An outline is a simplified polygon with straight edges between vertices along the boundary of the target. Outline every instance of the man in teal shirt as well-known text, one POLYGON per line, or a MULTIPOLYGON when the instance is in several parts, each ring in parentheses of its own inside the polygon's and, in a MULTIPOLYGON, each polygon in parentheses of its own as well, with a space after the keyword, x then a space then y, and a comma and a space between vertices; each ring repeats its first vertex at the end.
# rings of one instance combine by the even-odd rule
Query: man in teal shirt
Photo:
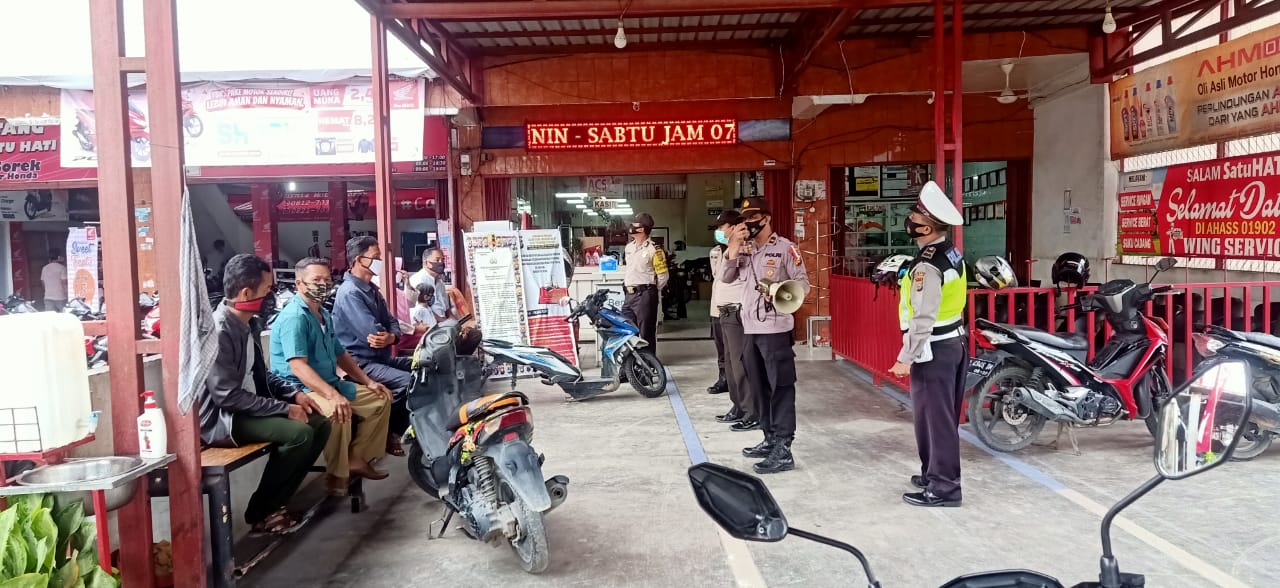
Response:
POLYGON ((345 494, 350 475, 356 475, 374 480, 386 478, 388 473, 375 468, 372 463, 384 457, 389 424, 391 392, 384 386, 370 378, 338 342, 330 314, 322 305, 334 292, 331 270, 327 261, 319 258, 306 258, 296 264, 297 294, 278 314, 272 327, 270 349, 272 371, 309 394, 333 421, 333 430, 324 451, 329 479, 330 494, 345 494), (353 437, 352 414, 361 419, 353 437), (340 368, 351 381, 342 380, 337 373, 340 368))

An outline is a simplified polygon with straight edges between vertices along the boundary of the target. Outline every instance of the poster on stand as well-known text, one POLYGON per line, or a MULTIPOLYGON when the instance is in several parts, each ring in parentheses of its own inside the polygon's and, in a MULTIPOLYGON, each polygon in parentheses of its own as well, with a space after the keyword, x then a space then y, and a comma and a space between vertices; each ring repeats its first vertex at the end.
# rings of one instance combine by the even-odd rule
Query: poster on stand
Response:
POLYGON ((98 281, 99 251, 100 243, 97 226, 82 228, 70 228, 66 246, 67 276, 69 296, 72 299, 84 299, 91 308, 99 308, 99 286, 98 281))
POLYGON ((469 277, 476 319, 486 339, 503 341, 517 345, 525 344, 528 340, 528 331, 522 284, 523 274, 518 264, 519 237, 516 231, 486 233, 466 233, 464 239, 469 277))
POLYGON ((546 347, 577 364, 578 360, 572 325, 564 320, 570 314, 568 280, 561 251, 560 231, 553 229, 520 231, 520 267, 523 273, 524 291, 524 304, 527 314, 529 345, 546 347))
MULTIPOLYGON (((322 84, 282 82, 205 82, 184 86, 182 93, 182 119, 186 165, 193 167, 369 163, 374 161, 374 122, 371 86, 368 80, 354 79, 322 84)), ((425 126, 424 83, 422 79, 390 81, 390 125, 392 158, 397 162, 419 162, 423 160, 425 126)), ((98 143, 92 91, 64 89, 61 94, 61 165, 65 168, 88 168, 97 166, 98 143)), ((149 114, 144 89, 132 89, 128 100, 128 120, 133 166, 150 166, 149 114)))
POLYGON ((1275 259, 1280 256, 1280 152, 1261 154, 1172 166, 1123 176, 1119 196, 1119 250, 1121 254, 1140 255, 1158 255, 1226 259, 1275 259))
POLYGON ((1279 24, 1143 70, 1110 84, 1110 140, 1113 159, 1253 136, 1280 130, 1280 53, 1278 49, 1279 24))

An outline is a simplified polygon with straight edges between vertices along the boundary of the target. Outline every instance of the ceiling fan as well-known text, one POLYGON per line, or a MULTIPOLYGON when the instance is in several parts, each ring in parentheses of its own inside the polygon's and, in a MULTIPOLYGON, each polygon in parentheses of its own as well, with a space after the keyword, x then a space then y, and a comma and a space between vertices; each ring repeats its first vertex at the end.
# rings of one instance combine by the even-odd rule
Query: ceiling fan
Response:
POLYGON ((1029 98, 1029 94, 1017 94, 1011 89, 1010 76, 1015 64, 1011 61, 1007 61, 999 65, 1005 76, 1005 85, 1002 91, 994 98, 997 102, 1007 105, 1015 103, 1020 99, 1024 99, 1029 98))

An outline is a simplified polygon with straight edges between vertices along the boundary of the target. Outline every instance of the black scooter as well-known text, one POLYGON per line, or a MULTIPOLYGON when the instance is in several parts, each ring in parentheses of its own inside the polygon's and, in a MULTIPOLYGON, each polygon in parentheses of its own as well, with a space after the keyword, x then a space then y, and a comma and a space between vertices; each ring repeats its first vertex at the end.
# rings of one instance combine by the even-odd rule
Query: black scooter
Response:
POLYGON ((29 191, 25 199, 24 208, 24 212, 29 220, 34 220, 52 211, 53 205, 53 196, 52 191, 46 190, 40 190, 36 191, 29 191))
MULTIPOLYGON (((1114 505, 1102 519, 1102 552, 1099 581, 1077 583, 1074 588, 1137 588, 1145 585, 1144 575, 1121 572, 1113 551, 1110 531, 1115 518, 1125 509, 1166 480, 1178 480, 1205 472, 1226 462, 1236 448, 1252 409, 1251 366, 1247 362, 1229 359, 1207 361, 1199 367, 1194 378, 1160 407, 1158 433, 1154 457, 1157 474, 1114 505)), ((731 536, 745 541, 776 542, 790 535, 807 539, 847 551, 860 561, 871 588, 881 587, 863 553, 854 546, 814 533, 790 527, 780 508, 761 479, 711 462, 689 467, 688 473, 695 496, 703 510, 731 536)), ((1002 586, 1024 586, 1042 588, 1064 588, 1057 579, 1039 572, 1017 569, 977 573, 958 577, 945 584, 941 588, 988 588, 1002 586)))

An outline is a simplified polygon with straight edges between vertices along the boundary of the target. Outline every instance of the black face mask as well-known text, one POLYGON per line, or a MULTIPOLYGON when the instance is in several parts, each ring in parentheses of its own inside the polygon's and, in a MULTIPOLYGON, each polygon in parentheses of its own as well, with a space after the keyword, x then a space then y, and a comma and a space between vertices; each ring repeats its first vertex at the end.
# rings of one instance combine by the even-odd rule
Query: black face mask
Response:
POLYGON ((922 229, 927 228, 927 225, 917 223, 911 220, 910 217, 904 218, 904 228, 908 236, 914 239, 926 236, 922 229))
POLYGON ((747 228, 749 238, 754 238, 764 229, 764 219, 759 220, 743 222, 747 228))
POLYGON ((433 273, 438 275, 443 273, 444 269, 444 262, 428 262, 428 269, 433 273))

